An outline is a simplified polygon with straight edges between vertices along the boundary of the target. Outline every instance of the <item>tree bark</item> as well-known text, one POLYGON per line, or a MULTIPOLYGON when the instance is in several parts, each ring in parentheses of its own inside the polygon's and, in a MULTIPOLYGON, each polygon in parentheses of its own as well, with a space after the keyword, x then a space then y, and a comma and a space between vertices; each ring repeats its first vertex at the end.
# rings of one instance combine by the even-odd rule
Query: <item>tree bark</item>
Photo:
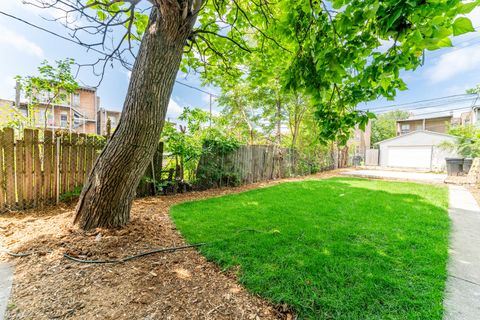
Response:
POLYGON ((282 108, 281 101, 279 97, 277 97, 276 102, 276 125, 277 129, 276 136, 276 141, 277 145, 281 145, 281 128, 282 112, 282 108))
POLYGON ((117 128, 98 158, 82 191, 76 210, 75 223, 85 230, 99 227, 112 228, 122 226, 129 222, 131 205, 134 198, 136 189, 143 174, 151 160, 158 144, 175 79, 178 71, 187 37, 190 35, 198 10, 194 7, 187 17, 181 15, 184 11, 176 1, 158 1, 160 4, 152 9, 148 26, 144 36, 134 65, 121 119, 117 128))

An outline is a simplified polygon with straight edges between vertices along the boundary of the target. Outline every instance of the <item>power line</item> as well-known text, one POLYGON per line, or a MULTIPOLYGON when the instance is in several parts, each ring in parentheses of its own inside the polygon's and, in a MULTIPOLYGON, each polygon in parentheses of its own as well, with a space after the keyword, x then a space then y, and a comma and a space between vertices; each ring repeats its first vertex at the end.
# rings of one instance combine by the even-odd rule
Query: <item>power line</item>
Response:
MULTIPOLYGON (((102 51, 72 39, 64 36, 45 28, 25 20, 21 18, 5 12, 0 10, 0 14, 23 23, 29 26, 37 29, 59 38, 70 42, 83 47, 87 48, 87 49, 98 53, 103 55, 108 56, 108 54, 102 51)), ((218 95, 212 93, 207 91, 188 84, 182 82, 177 80, 175 80, 176 83, 207 94, 214 97, 218 97, 218 95)), ((112 56, 112 58, 119 61, 124 62, 117 57, 112 56)), ((126 62, 130 65, 132 64, 126 62)))
MULTIPOLYGON (((423 105, 421 106, 408 108, 396 109, 383 110, 379 112, 374 112, 378 114, 383 114, 391 111, 398 110, 410 111, 414 110, 429 109, 445 106, 457 104, 462 102, 471 101, 471 99, 463 99, 461 100, 456 100, 448 101, 441 103, 427 105, 423 105)), ((445 109, 443 110, 437 110, 436 112, 448 111, 450 109, 445 109)))
POLYGON ((378 107, 361 109, 362 110, 377 111, 382 109, 386 109, 399 108, 405 106, 410 106, 421 103, 435 102, 441 100, 449 99, 453 99, 462 97, 466 99, 465 100, 474 98, 474 94, 455 94, 457 95, 452 95, 443 97, 420 100, 405 103, 390 105, 382 106, 378 107))
MULTIPOLYGON (((32 23, 21 18, 5 12, 0 10, 0 14, 23 23, 27 25, 47 33, 62 39, 86 48, 89 50, 99 53, 103 55, 108 56, 108 54, 100 50, 91 47, 87 45, 64 36, 52 31, 45 28, 32 23)), ((214 97, 218 98, 218 95, 212 93, 194 86, 185 83, 178 80, 175 80, 176 83, 197 91, 210 95, 210 97, 214 97)), ((384 108, 396 108, 405 105, 409 105, 408 103, 406 104, 402 104, 387 106, 371 109, 361 109, 366 110, 373 111, 384 108)), ((418 103, 436 100, 437 99, 431 99, 427 100, 421 100, 413 103, 418 103)), ((438 98, 441 99, 459 96, 464 96, 462 95, 453 95, 448 97, 438 98)), ((117 57, 112 56, 113 59, 123 62, 122 60, 117 57)), ((456 50, 460 50, 469 46, 473 44, 459 48, 456 50)), ((459 43, 459 44, 465 42, 473 40, 469 39, 459 43)), ((441 56, 449 53, 444 53, 439 56, 441 56)), ((130 63, 127 64, 131 65, 130 63)))
POLYGON ((192 89, 194 89, 201 92, 208 94, 211 96, 218 98, 218 95, 212 93, 199 88, 193 86, 179 81, 180 80, 176 80, 176 84, 177 83, 184 86, 188 87, 192 89))
MULTIPOLYGON (((428 112, 416 114, 413 115, 413 117, 416 117, 421 116, 434 114, 441 113, 446 113, 450 112, 450 113, 454 111, 467 110, 471 110, 471 107, 460 107, 462 108, 457 108, 449 109, 445 110, 428 112)), ((445 114, 445 116, 448 116, 452 114, 450 114, 445 114)), ((438 116, 441 117, 441 115, 438 116)), ((416 119, 411 119, 414 120, 416 119)))

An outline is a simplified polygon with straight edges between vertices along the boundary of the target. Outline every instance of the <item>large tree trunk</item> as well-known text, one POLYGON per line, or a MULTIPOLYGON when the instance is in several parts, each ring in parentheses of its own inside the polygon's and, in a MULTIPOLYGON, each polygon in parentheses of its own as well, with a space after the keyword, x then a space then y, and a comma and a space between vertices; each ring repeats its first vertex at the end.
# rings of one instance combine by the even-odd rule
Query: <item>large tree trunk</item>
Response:
POLYGON ((76 210, 75 223, 86 230, 98 227, 112 228, 124 225, 129 222, 130 210, 138 184, 146 168, 153 156, 159 140, 172 90, 181 60, 186 39, 191 32, 196 16, 196 11, 183 18, 177 1, 162 1, 159 8, 152 9, 149 24, 143 39, 134 65, 121 119, 117 128, 97 160, 83 189, 76 210))

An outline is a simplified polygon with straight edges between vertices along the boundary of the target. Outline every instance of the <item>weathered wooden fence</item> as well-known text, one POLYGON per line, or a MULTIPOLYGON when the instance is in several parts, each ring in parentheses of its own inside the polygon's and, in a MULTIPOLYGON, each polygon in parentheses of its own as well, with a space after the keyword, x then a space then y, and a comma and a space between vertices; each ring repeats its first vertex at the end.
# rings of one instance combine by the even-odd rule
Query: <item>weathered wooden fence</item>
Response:
MULTIPOLYGON (((62 196, 78 194, 106 141, 95 136, 57 131, 25 129, 20 135, 10 128, 4 128, 0 133, 0 212, 11 210, 19 210, 57 203, 62 196)), ((261 145, 242 146, 229 154, 213 154, 206 152, 201 156, 196 174, 197 187, 204 188, 239 185, 275 179, 308 174, 333 168, 333 159, 332 154, 316 155, 313 161, 292 149, 261 145)), ((179 178, 178 169, 163 170, 163 143, 161 142, 137 189, 137 196, 145 196, 163 193, 171 189, 176 193, 177 187, 186 186, 179 178)))
POLYGON ((240 146, 237 150, 227 154, 211 154, 207 152, 203 154, 199 162, 197 173, 197 178, 199 186, 204 188, 225 186, 232 185, 239 185, 281 178, 311 174, 316 172, 333 168, 333 159, 331 154, 326 154, 322 157, 316 157, 314 162, 310 160, 293 149, 282 148, 272 145, 247 145, 240 146))
POLYGON ((26 209, 57 202, 60 195, 75 191, 82 186, 96 159, 103 145, 97 138, 82 134, 62 132, 43 131, 26 129, 17 138, 13 129, 7 128, 0 130, 0 211, 26 209))

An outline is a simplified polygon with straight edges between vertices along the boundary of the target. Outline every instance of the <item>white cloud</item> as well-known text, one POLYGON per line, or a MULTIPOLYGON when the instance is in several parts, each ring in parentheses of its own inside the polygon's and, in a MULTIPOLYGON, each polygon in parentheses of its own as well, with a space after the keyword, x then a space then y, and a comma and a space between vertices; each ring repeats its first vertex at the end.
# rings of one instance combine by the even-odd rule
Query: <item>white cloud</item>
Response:
POLYGON ((174 119, 178 118, 183 111, 183 107, 180 106, 177 102, 172 99, 170 99, 168 108, 167 113, 167 118, 174 119))
POLYGON ((4 45, 15 49, 21 52, 36 56, 40 58, 44 57, 44 53, 42 48, 40 46, 21 35, 12 31, 5 27, 0 25, 0 45, 4 45))
POLYGON ((0 78, 0 97, 1 99, 14 100, 15 98, 15 81, 13 77, 7 76, 2 77, 4 78, 0 78))
POLYGON ((429 80, 435 83, 447 80, 470 71, 478 70, 480 67, 480 44, 475 46, 467 47, 451 51, 451 52, 444 54, 435 62, 433 66, 427 69, 425 74, 429 80))

